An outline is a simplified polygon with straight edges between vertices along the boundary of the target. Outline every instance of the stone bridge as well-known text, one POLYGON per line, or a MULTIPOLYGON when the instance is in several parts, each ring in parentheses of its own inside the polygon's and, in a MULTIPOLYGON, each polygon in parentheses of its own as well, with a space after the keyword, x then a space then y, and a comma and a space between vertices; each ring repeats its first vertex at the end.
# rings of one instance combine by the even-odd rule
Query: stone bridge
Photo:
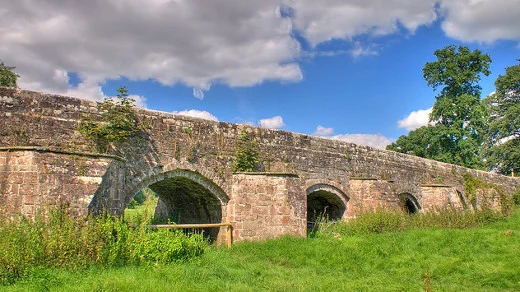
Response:
MULTIPOLYGON (((306 235, 308 222, 324 212, 329 219, 346 220, 360 213, 380 208, 392 208, 410 212, 423 212, 437 208, 451 207, 472 209, 487 206, 498 208, 520 184, 518 179, 470 169, 397 153, 339 141, 283 131, 258 128, 245 125, 211 121, 148 110, 138 110, 139 117, 151 126, 147 133, 134 137, 124 145, 110 151, 111 155, 96 153, 95 146, 77 131, 78 123, 87 116, 99 119, 100 105, 93 101, 0 87, 0 207, 8 216, 20 213, 31 216, 41 207, 67 202, 77 214, 98 213, 104 210, 119 216, 138 191, 148 187, 158 194, 160 200, 155 214, 162 214, 178 223, 214 223, 229 220, 234 223, 234 240, 258 240, 286 234, 306 235), (258 173, 235 173, 233 169, 238 138, 243 132, 254 141, 261 158, 258 173), (480 188, 471 194, 465 189, 465 176, 481 181, 480 188)), ((212 235, 221 238, 216 229, 212 235)))

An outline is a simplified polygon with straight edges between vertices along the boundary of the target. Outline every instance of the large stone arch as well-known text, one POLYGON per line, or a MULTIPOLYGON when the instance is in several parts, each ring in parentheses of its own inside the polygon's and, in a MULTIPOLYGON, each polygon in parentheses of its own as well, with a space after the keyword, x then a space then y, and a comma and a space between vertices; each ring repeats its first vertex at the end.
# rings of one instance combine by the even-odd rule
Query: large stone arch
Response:
POLYGON ((399 200, 404 211, 410 214, 414 214, 420 212, 422 209, 422 207, 418 200, 411 194, 409 193, 400 193, 398 196, 399 200))
MULTIPOLYGON (((196 224, 219 223, 227 216, 226 208, 229 198, 221 188, 209 179, 194 171, 182 169, 177 169, 158 174, 150 177, 145 180, 139 185, 138 190, 148 187, 157 194, 159 198, 155 212, 154 222, 161 223, 174 222, 178 224, 196 224)), ((213 240, 217 239, 219 232, 219 228, 207 228, 203 230, 205 236, 213 240)), ((125 199, 128 203, 135 194, 128 195, 125 199)))
POLYGON ((181 177, 189 179, 199 184, 204 187, 216 197, 220 201, 223 206, 227 205, 229 198, 221 187, 208 178, 196 171, 191 170, 187 169, 172 169, 174 170, 165 171, 155 175, 153 175, 145 179, 128 193, 125 196, 125 205, 128 204, 138 191, 144 188, 164 180, 177 177, 181 177))
POLYGON ((306 189, 307 201, 307 216, 308 224, 312 225, 318 217, 323 216, 330 220, 340 220, 344 218, 347 210, 348 202, 350 199, 345 193, 338 188, 329 184, 319 183, 310 186, 306 189))

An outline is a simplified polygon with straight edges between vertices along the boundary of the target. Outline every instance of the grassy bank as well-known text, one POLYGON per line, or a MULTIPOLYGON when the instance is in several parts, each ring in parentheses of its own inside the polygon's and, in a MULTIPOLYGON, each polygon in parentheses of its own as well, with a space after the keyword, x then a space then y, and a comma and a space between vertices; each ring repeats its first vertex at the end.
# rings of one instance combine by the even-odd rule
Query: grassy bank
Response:
POLYGON ((63 269, 42 269, 34 271, 31 276, 13 285, 2 287, 5 291, 35 291, 49 289, 53 291, 144 291, 150 290, 195 291, 402 291, 511 291, 520 290, 520 212, 516 212, 509 218, 467 229, 450 229, 434 227, 424 227, 395 232, 354 232, 337 229, 309 239, 288 237, 262 242, 237 244, 231 250, 213 249, 184 263, 136 265, 117 267, 94 267, 79 271, 67 271, 63 269))

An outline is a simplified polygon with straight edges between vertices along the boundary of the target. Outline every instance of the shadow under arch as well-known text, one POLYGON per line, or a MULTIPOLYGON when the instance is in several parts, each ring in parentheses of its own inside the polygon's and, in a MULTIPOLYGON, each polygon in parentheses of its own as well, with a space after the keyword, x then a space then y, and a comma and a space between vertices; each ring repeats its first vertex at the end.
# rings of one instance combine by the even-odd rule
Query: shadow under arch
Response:
POLYGON ((402 193, 398 195, 399 199, 399 200, 404 211, 405 211, 409 214, 414 214, 420 211, 422 208, 416 198, 412 195, 408 193, 402 193))
MULTIPOLYGON (((146 180, 139 186, 138 190, 147 187, 157 194, 159 198, 155 211, 154 220, 155 223, 164 223, 173 222, 179 224, 194 224, 221 223, 223 218, 223 206, 227 205, 229 199, 222 189, 213 182, 197 172, 181 169, 177 169, 153 176, 146 180)), ((218 236, 219 232, 219 228, 203 228, 204 236, 214 241, 218 236)), ((126 200, 131 200, 131 197, 126 200)))
POLYGON ((308 229, 313 228, 317 221, 321 219, 336 221, 338 221, 342 219, 347 209, 347 204, 350 198, 343 193, 342 191, 335 187, 327 184, 314 184, 306 190, 307 196, 307 215, 308 229))

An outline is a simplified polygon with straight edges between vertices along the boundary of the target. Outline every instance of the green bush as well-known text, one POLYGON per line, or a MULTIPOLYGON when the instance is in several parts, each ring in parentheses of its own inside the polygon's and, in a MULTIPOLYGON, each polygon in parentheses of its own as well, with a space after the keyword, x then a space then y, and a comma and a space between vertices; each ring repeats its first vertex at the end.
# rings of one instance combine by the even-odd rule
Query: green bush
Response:
POLYGON ((138 203, 134 198, 129 202, 129 203, 127 207, 129 209, 135 209, 137 207, 138 203))
POLYGON ((68 214, 66 209, 62 208, 46 214, 37 215, 33 220, 20 216, 14 219, 0 218, 0 284, 10 284, 34 270, 45 268, 79 269, 94 266, 117 266, 131 264, 160 263, 167 263, 177 261, 183 261, 202 254, 208 245, 201 235, 186 236, 181 232, 171 232, 167 230, 156 231, 148 229, 150 219, 146 218, 139 221, 133 221, 131 227, 120 219, 109 217, 94 217, 90 216, 75 218, 68 214))

